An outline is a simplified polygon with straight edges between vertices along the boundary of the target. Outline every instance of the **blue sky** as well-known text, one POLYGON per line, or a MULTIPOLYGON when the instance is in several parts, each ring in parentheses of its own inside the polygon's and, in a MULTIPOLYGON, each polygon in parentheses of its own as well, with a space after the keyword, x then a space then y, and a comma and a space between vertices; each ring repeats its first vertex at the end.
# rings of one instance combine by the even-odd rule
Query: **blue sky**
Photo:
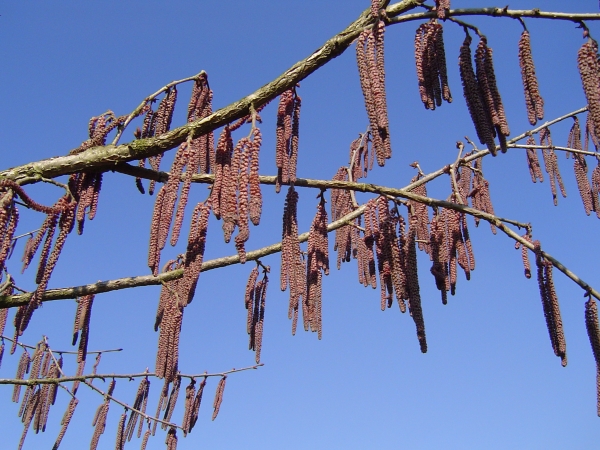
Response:
MULTIPOLYGON (((443 307, 432 276, 427 255, 419 254, 419 272, 429 351, 421 355, 411 318, 395 308, 380 312, 378 291, 358 285, 354 261, 323 279, 323 341, 310 332, 292 336, 287 314, 288 293, 279 291, 279 255, 262 260, 273 268, 267 301, 262 369, 230 375, 218 419, 210 421, 216 379, 209 380, 198 423, 187 439, 180 436, 178 448, 296 448, 333 449, 594 448, 600 438, 600 420, 596 415, 595 367, 583 320, 583 291, 555 270, 555 279, 564 322, 569 363, 565 369, 552 353, 535 279, 524 279, 520 256, 510 239, 469 222, 477 266, 468 283, 460 273, 456 295, 443 307)), ((225 106, 267 83, 353 21, 369 4, 363 1, 206 2, 5 2, 0 5, 0 84, 4 87, 0 112, 1 168, 68 153, 86 139, 88 119, 111 108, 117 115, 129 113, 142 99, 170 81, 207 71, 216 108, 225 106)), ((462 97, 457 61, 463 30, 450 22, 444 25, 450 84, 454 101, 433 112, 424 110, 419 98, 415 73, 413 42, 417 21, 390 27, 386 32, 386 79, 393 155, 384 168, 374 168, 368 182, 403 188, 415 173, 408 165, 417 159, 426 174, 454 161, 456 140, 476 136, 462 97)), ((557 155, 568 195, 554 208, 548 182, 531 184, 523 150, 514 150, 495 158, 485 157, 484 168, 497 215, 533 224, 534 235, 548 252, 598 289, 598 218, 585 216, 577 191, 571 161, 557 155)), ((149 273, 146 263, 149 227, 154 197, 140 195, 130 177, 106 173, 97 216, 80 236, 70 235, 49 287, 59 287, 149 273)), ((298 177, 329 179, 347 162, 348 145, 368 125, 352 48, 301 83, 302 109, 298 177)), ((243 297, 246 280, 254 262, 201 274, 195 301, 185 310, 180 368, 187 373, 215 372, 252 365, 255 355, 247 349, 243 297)), ((140 372, 154 364, 157 336, 153 327, 159 288, 148 287, 97 296, 91 322, 90 349, 124 347, 124 352, 104 355, 98 372, 140 372)), ((575 62, 582 34, 572 23, 526 19, 548 120, 586 105, 575 62)), ((528 129, 517 57, 521 27, 516 20, 475 17, 467 20, 481 28, 494 52, 497 78, 513 136, 528 129)), ((33 344, 46 334, 54 348, 69 349, 75 301, 47 302, 36 314, 21 341, 33 344)), ((74 449, 86 447, 93 432, 91 421, 102 397, 81 387, 79 405, 61 448, 74 449)), ((248 250, 274 243, 280 236, 284 196, 263 185, 266 205, 260 227, 252 229, 248 250)), ((16 448, 22 429, 16 404, 9 403, 12 389, 3 386, 0 431, 6 448, 16 448)), ((261 174, 274 175, 275 105, 263 112, 261 174)), ((510 8, 598 12, 597 1, 515 0, 510 8)), ((69 397, 61 392, 44 435, 29 435, 24 448, 50 448, 69 397)), ((212 218, 205 260, 235 253, 234 246, 222 244, 221 224, 212 218)), ((315 190, 299 189, 300 232, 308 230, 317 204, 315 190)), ((99 448, 112 448, 121 407, 113 404, 99 448)), ((27 189, 36 200, 51 204, 61 193, 56 187, 35 185, 27 189)), ((132 403, 138 382, 118 381, 114 396, 132 403)), ((43 217, 23 210, 19 233, 38 228, 43 217)), ((173 125, 184 123, 189 87, 182 87, 173 125)), ((430 195, 445 199, 449 193, 449 180, 440 178, 429 187, 430 195)), ((551 129, 555 145, 565 145, 571 119, 551 129)), ((0 377, 14 377, 17 354, 3 359, 0 377)), ((208 192, 205 185, 193 186, 190 204, 203 200, 208 192)), ((20 242, 8 266, 17 275, 24 242, 20 242)), ((33 268, 17 279, 18 286, 33 288, 33 268)), ((155 410, 160 381, 152 380, 149 411, 155 410)), ((477 0, 452 1, 454 7, 490 6, 477 0)), ((164 435, 156 435, 147 448, 164 448, 164 435)), ((181 246, 165 249, 163 261, 183 251, 181 246)), ((591 35, 600 38, 600 27, 590 22, 591 35)), ((173 156, 166 155, 162 167, 167 171, 173 156)), ((173 418, 181 420, 181 403, 173 418)), ((132 139, 131 127, 123 139, 132 139)), ((72 360, 66 369, 76 371, 72 360)))

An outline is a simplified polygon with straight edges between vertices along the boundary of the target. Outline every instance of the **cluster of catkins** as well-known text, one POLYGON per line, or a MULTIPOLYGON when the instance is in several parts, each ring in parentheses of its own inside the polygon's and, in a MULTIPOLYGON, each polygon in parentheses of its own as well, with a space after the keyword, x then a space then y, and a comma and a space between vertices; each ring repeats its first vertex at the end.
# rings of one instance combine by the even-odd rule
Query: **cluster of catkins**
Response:
POLYGON ((318 333, 318 338, 322 339, 322 275, 329 275, 329 265, 328 232, 327 228, 328 220, 324 196, 321 194, 321 199, 317 207, 317 211, 310 228, 309 233, 306 266, 307 270, 306 275, 306 294, 304 300, 306 307, 303 311, 303 315, 304 327, 306 331, 310 330, 318 333))
MULTIPOLYGON (((170 129, 177 96, 177 88, 174 86, 167 90, 156 111, 155 112, 149 104, 145 109, 146 114, 144 118, 143 125, 141 130, 136 130, 134 134, 136 138, 141 139, 149 138, 162 135, 170 129)), ((163 154, 161 153, 148 159, 152 170, 158 171, 163 154)), ((136 185, 143 194, 144 190, 141 183, 141 179, 136 179, 136 185)), ((149 188, 149 193, 153 194, 155 185, 155 181, 151 181, 149 188)), ((139 167, 145 167, 145 157, 139 161, 139 167)), ((151 102, 156 101, 153 98, 151 102)))
POLYGON ((597 398, 597 413, 600 417, 600 332, 598 318, 598 308, 595 299, 589 294, 587 294, 588 298, 585 304, 585 322, 587 331, 596 365, 596 376, 597 398))
POLYGON ((280 286, 281 290, 285 291, 289 285, 290 291, 290 296, 288 314, 288 318, 292 320, 292 334, 295 335, 299 312, 300 305, 302 305, 303 315, 306 315, 306 304, 303 300, 306 296, 306 264, 301 251, 298 236, 297 212, 298 194, 293 186, 290 186, 287 192, 283 214, 281 261, 280 286))
POLYGON ((255 226, 259 224, 262 210, 262 197, 259 179, 259 153, 262 140, 259 128, 255 127, 251 130, 251 135, 240 139, 234 149, 231 132, 238 128, 249 119, 244 118, 231 125, 225 125, 217 144, 215 171, 215 180, 212 188, 211 199, 215 216, 223 221, 224 240, 228 243, 236 227, 239 229, 234 241, 242 264, 246 262, 245 243, 249 237, 249 220, 255 226))
MULTIPOLYGON (((566 198, 566 191, 559 171, 558 160, 553 145, 549 128, 543 127, 539 134, 540 146, 545 147, 542 151, 545 169, 549 176, 554 205, 558 204, 556 185, 558 183, 562 196, 566 198)), ((535 148, 527 148, 526 153, 527 164, 530 172, 531 178, 534 183, 538 180, 542 183, 544 180, 537 152, 535 148)), ((579 134, 579 126, 577 122, 570 131, 569 142, 577 148, 577 145, 581 146, 579 134)), ((526 145, 531 146, 536 145, 535 139, 530 135, 526 141, 526 145)), ((575 167, 576 177, 579 169, 577 161, 575 167)), ((580 155, 580 165, 582 159, 585 165, 585 162, 580 155)), ((578 180, 579 185, 583 180, 578 180)), ((584 204, 588 201, 584 198, 584 204)))
POLYGON ((437 15, 438 19, 445 19, 447 15, 447 13, 450 8, 450 0, 435 0, 435 8, 437 15))
POLYGON ((267 269, 265 269, 263 277, 260 281, 257 281, 259 273, 258 267, 255 267, 251 272, 246 286, 244 303, 247 311, 247 333, 249 336, 249 349, 255 351, 255 358, 257 365, 260 361, 264 323, 264 319, 266 300, 266 295, 268 283, 267 269))
MULTIPOLYGON (((442 105, 442 99, 448 102, 452 101, 450 90, 448 84, 445 51, 443 39, 443 26, 433 19, 432 20, 420 25, 417 29, 415 37, 415 55, 417 75, 420 97, 426 108, 433 110, 442 105)), ((438 8, 438 12, 444 10, 438 8)))
POLYGON ((160 329, 156 365, 156 373, 159 378, 165 378, 166 383, 173 381, 177 372, 178 362, 179 337, 181 329, 184 308, 192 301, 201 269, 206 242, 208 221, 210 213, 210 203, 199 203, 194 210, 186 252, 183 259, 169 261, 164 267, 164 271, 179 269, 183 269, 183 276, 178 279, 167 281, 163 284, 156 315, 155 330, 160 329))
POLYGON ((410 219, 408 234, 406 231, 404 218, 398 213, 396 206, 390 211, 387 199, 382 196, 375 200, 371 199, 366 205, 364 217, 364 245, 358 247, 359 282, 366 286, 370 285, 375 289, 377 285, 376 274, 379 273, 381 296, 381 306, 382 310, 392 305, 394 292, 401 311, 405 313, 408 300, 408 308, 416 326, 421 351, 425 353, 427 349, 424 321, 422 312, 417 267, 416 251, 417 229, 417 218, 413 215, 410 219), (375 255, 377 255, 377 264, 375 264, 375 255))
MULTIPOLYGON (((589 37, 579 50, 577 58, 578 62, 578 66, 582 82, 583 88, 588 104, 589 114, 594 130, 600 130, 600 92, 599 88, 600 76, 600 64, 598 61, 598 43, 590 37, 589 37)), ((584 36, 588 34, 586 30, 584 36)))
POLYGON ((385 160, 391 158, 391 147, 385 87, 384 46, 384 39, 385 25, 380 15, 380 0, 371 0, 371 14, 377 19, 373 26, 366 29, 358 36, 356 47, 356 56, 361 85, 370 126, 377 161, 380 166, 385 165, 385 160))
POLYGON ((519 41, 518 56, 524 89, 526 107, 529 121, 531 125, 535 125, 538 120, 542 120, 544 115, 544 102, 540 94, 531 51, 531 45, 529 32, 524 30, 519 41))
MULTIPOLYGON (((475 260, 465 214, 454 209, 444 208, 440 211, 434 210, 430 226, 430 257, 433 263, 431 270, 436 282, 436 287, 441 291, 443 304, 447 304, 447 291, 455 295, 456 287, 458 266, 463 269, 466 279, 470 280, 470 274, 475 268, 475 260)), ((473 169, 469 166, 463 166, 458 173, 456 190, 454 189, 448 201, 461 205, 466 205, 470 197, 473 207, 493 214, 493 209, 489 195, 489 186, 480 171, 477 177, 473 177, 473 169)))
POLYGON ((329 275, 328 232, 327 227, 328 221, 323 193, 320 194, 321 199, 317 207, 317 211, 309 231, 307 255, 304 261, 298 239, 297 214, 298 195, 293 186, 289 187, 283 217, 282 246, 282 258, 280 286, 282 291, 290 286, 290 298, 288 314, 288 318, 292 319, 292 334, 296 333, 300 305, 302 309, 303 323, 305 331, 317 332, 320 340, 322 336, 322 322, 321 318, 322 308, 322 274, 329 275))
MULTIPOLYGON (((22 448, 28 431, 31 426, 36 433, 45 431, 50 407, 55 403, 58 386, 49 384, 35 385, 27 385, 18 414, 24 424, 24 428, 18 448, 22 448)), ((29 380, 35 380, 41 378, 60 378, 62 363, 62 357, 58 360, 54 359, 46 343, 42 340, 36 346, 32 356, 25 348, 17 367, 16 379, 24 379, 25 374, 29 373, 29 380)), ((12 401, 18 403, 21 390, 21 385, 14 385, 12 401)), ((63 438, 59 436, 58 442, 63 438)))
POLYGON ((122 126, 125 122, 128 116, 122 116, 116 117, 113 112, 109 110, 105 113, 99 116, 93 117, 90 120, 88 126, 88 131, 89 139, 85 141, 77 148, 69 152, 72 154, 80 153, 90 148, 98 146, 104 146, 106 143, 106 139, 109 133, 114 129, 122 126))
POLYGON ((493 156, 497 154, 495 140, 496 135, 499 140, 501 149, 504 153, 507 149, 506 137, 510 134, 501 98, 497 88, 492 58, 492 50, 487 45, 487 39, 481 35, 475 56, 476 69, 473 68, 470 46, 472 39, 468 33, 460 49, 459 62, 460 75, 462 82, 464 96, 480 142, 486 145, 493 156))
POLYGON ((301 97, 297 95, 296 87, 285 91, 281 94, 277 112, 276 133, 276 165, 277 169, 276 192, 280 193, 281 184, 294 184, 296 180, 296 172, 298 156, 299 130, 299 126, 301 102, 301 97))
MULTIPOLYGON (((171 226, 173 222, 170 244, 175 246, 179 238, 192 180, 193 175, 199 171, 207 172, 214 166, 213 133, 209 132, 196 138, 191 137, 179 146, 174 159, 168 181, 159 190, 155 203, 151 227, 149 255, 148 264, 154 274, 158 274, 161 250, 165 247, 171 226), (179 193, 182 176, 183 184, 179 193)), ((205 117, 212 113, 212 92, 209 88, 205 73, 195 83, 188 108, 188 120, 194 120, 205 117)), ((140 132, 140 137, 147 137, 146 129, 153 130, 152 125, 156 120, 156 126, 161 125, 159 132, 163 130, 164 126, 169 125, 175 100, 167 101, 170 97, 169 91, 156 112, 152 113, 150 120, 144 120, 144 130, 140 132), (166 106, 161 110, 163 102, 166 106), (166 123, 164 117, 169 119, 166 123), (156 114, 156 119, 151 118, 156 114), (171 109, 163 111, 167 107, 171 109)), ((157 162, 153 163, 151 158, 152 169, 158 170, 157 162)), ((143 166, 143 159, 139 162, 143 166)))

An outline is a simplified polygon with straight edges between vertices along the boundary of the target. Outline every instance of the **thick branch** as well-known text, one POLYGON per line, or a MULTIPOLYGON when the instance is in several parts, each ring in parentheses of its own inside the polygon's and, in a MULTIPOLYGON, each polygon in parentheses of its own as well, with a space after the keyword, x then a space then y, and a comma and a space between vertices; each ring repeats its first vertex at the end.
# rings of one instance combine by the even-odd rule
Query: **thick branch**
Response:
MULTIPOLYGON (((308 57, 297 63, 277 78, 246 97, 219 110, 207 117, 184 125, 154 138, 135 140, 129 143, 116 146, 110 145, 95 147, 78 154, 48 159, 23 165, 0 172, 0 179, 6 178, 17 182, 22 185, 40 181, 42 177, 49 178, 89 170, 108 170, 118 164, 156 155, 171 149, 184 142, 189 136, 196 137, 214 130, 249 114, 251 105, 256 108, 266 104, 344 52, 365 27, 372 25, 374 20, 368 8, 350 25, 345 30, 331 38, 321 47, 308 57)), ((392 17, 418 6, 421 2, 417 0, 403 0, 387 8, 388 17, 392 17)))

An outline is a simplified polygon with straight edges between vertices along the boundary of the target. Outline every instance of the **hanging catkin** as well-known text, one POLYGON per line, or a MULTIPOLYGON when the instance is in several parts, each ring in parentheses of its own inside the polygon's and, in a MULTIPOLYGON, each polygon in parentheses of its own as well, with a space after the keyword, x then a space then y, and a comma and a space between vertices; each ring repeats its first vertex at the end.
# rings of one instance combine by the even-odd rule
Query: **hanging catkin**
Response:
POLYGON ((553 350, 556 356, 561 357, 561 363, 563 367, 567 365, 566 346, 562 322, 558 301, 553 282, 552 275, 552 263, 544 258, 541 250, 540 241, 533 241, 536 256, 537 276, 540 293, 545 319, 553 350))
POLYGON ((546 126, 540 132, 540 146, 550 147, 542 150, 546 172, 548 173, 550 179, 551 189, 554 205, 557 206, 558 202, 556 187, 556 183, 558 183, 563 198, 567 196, 562 180, 562 178, 559 171, 557 157, 553 147, 550 131, 546 126))
POLYGON ((385 93, 384 50, 383 51, 385 25, 381 19, 374 26, 363 31, 357 40, 356 51, 358 70, 368 118, 378 164, 383 167, 385 160, 391 158, 391 151, 390 136, 385 93))
POLYGON ((214 421, 217 416, 219 412, 223 397, 223 395, 226 383, 227 377, 225 374, 219 381, 216 391, 215 396, 213 403, 213 409, 212 420, 214 421))
POLYGON ((544 102, 540 94, 538 84, 534 63, 532 58, 530 36, 528 31, 524 30, 519 41, 518 54, 519 63, 521 70, 528 119, 531 125, 535 125, 538 120, 542 120, 544 115, 544 102))
POLYGON ((507 152, 506 142, 506 138, 510 133, 506 118, 502 101, 497 86, 492 57, 492 49, 487 46, 487 39, 483 36, 481 36, 475 55, 476 69, 476 74, 477 80, 484 103, 487 108, 487 112, 493 126, 500 142, 502 152, 507 152))
POLYGON ((600 92, 598 89, 600 70, 600 66, 598 60, 598 43, 589 36, 587 40, 578 51, 577 61, 583 88, 587 101, 592 124, 595 130, 600 130, 600 92))
POLYGON ((411 317, 415 323, 417 336, 422 354, 427 352, 427 346, 424 320, 422 310, 419 284, 418 277, 416 249, 417 223, 416 217, 413 216, 409 223, 409 227, 405 250, 405 260, 407 283, 408 303, 411 317))
POLYGON ((321 199, 317 208, 317 212, 309 230, 307 260, 307 272, 306 281, 307 289, 305 299, 308 315, 308 324, 311 330, 318 333, 318 338, 322 339, 322 274, 329 275, 328 237, 327 226, 328 219, 325 204, 324 196, 321 194, 321 199))
POLYGON ((443 27, 434 18, 431 21, 420 25, 416 32, 415 39, 415 57, 418 83, 421 99, 426 109, 433 110, 442 105, 442 99, 450 103, 452 99, 448 84, 446 65, 445 51, 443 39, 443 27))
POLYGON ((597 399, 597 413, 600 418, 600 332, 598 320, 598 311, 595 299, 588 293, 588 299, 585 304, 585 321, 587 332, 592 349, 593 356, 596 363, 596 377, 597 399))
POLYGON ((281 184, 295 183, 296 177, 296 170, 298 154, 299 130, 299 126, 301 102, 301 97, 297 95, 296 87, 286 91, 281 94, 277 112, 276 139, 276 165, 278 172, 276 183, 276 192, 280 192, 280 188, 281 184))
POLYGON ((473 66, 470 46, 472 39, 468 33, 460 49, 459 60, 460 77, 463 85, 463 92, 471 118, 476 130, 479 139, 482 144, 487 145, 488 149, 494 157, 497 153, 494 138, 495 136, 494 129, 484 98, 483 98, 473 66))

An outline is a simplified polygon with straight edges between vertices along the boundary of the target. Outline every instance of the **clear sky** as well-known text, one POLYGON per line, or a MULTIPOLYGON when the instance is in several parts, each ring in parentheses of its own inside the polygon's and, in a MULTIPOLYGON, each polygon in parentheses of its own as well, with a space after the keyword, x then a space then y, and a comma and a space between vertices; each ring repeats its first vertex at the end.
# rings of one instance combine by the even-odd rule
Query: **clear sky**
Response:
MULTIPOLYGON (((355 261, 323 279, 323 340, 301 330, 292 338, 287 313, 288 293, 279 291, 279 254, 262 260, 273 268, 267 302, 261 369, 230 375, 218 419, 210 422, 216 378, 209 380, 198 423, 188 438, 179 437, 179 449, 282 449, 437 449, 533 449, 596 448, 600 439, 600 420, 596 415, 595 365, 585 329, 583 290, 555 270, 555 279, 567 339, 568 367, 562 368, 550 345, 535 277, 527 281, 515 243, 502 234, 492 235, 486 223, 477 228, 468 219, 477 265, 469 283, 460 272, 456 295, 443 307, 425 254, 419 254, 419 272, 429 351, 421 355, 411 318, 394 307, 381 313, 378 291, 357 284, 355 261)), ((118 115, 129 113, 145 97, 171 81, 207 71, 216 109, 248 95, 312 52, 355 19, 370 4, 366 1, 208 1, 0 2, 0 84, 3 88, 0 115, 0 160, 2 169, 67 153, 87 138, 88 119, 110 109, 118 115)), ((476 136, 463 99, 456 60, 464 34, 460 26, 444 23, 450 86, 455 101, 433 112, 424 110, 417 89, 413 43, 418 21, 388 27, 386 34, 386 81, 393 155, 384 168, 375 167, 367 182, 403 188, 415 173, 409 164, 417 159, 426 174, 455 160, 455 141, 476 136)), ((549 182, 532 184, 521 148, 483 161, 497 215, 531 224, 544 249, 598 289, 598 218, 585 215, 574 178, 572 161, 557 155, 568 196, 553 207, 549 182)), ((80 236, 70 235, 49 287, 62 287, 149 273, 146 263, 150 219, 155 198, 139 194, 131 177, 106 173, 97 216, 80 236)), ((368 126, 352 48, 301 83, 302 109, 298 177, 329 179, 347 162, 349 143, 368 126)), ((253 365, 255 355, 247 349, 243 294, 253 262, 201 274, 194 302, 185 310, 179 366, 186 373, 216 372, 253 365)), ((103 355, 100 373, 153 371, 157 338, 153 328, 159 288, 149 287, 97 295, 91 322, 90 350, 123 347, 123 352, 103 355)), ((575 60, 583 33, 571 22, 526 19, 548 120, 586 105, 575 60)), ((522 26, 513 19, 466 18, 481 29, 494 51, 496 74, 513 136, 528 129, 516 50, 522 26)), ((47 303, 37 312, 21 341, 34 345, 45 333, 54 349, 69 349, 75 300, 47 303)), ((80 404, 60 448, 86 448, 91 437, 93 413, 103 398, 81 386, 80 404)), ((275 195, 273 186, 262 186, 266 203, 260 227, 251 229, 250 250, 279 240, 284 194, 275 195)), ((0 387, 0 448, 16 448, 22 429, 17 405, 10 402, 12 387, 0 387)), ((274 175, 275 104, 263 110, 261 174, 274 175)), ((24 448, 51 448, 69 397, 60 391, 44 434, 29 434, 24 448)), ((597 1, 513 0, 511 9, 539 8, 551 11, 598 12, 597 1)), ((234 246, 222 243, 221 224, 211 218, 205 260, 236 253, 234 246)), ((299 189, 299 231, 308 231, 317 203, 316 190, 299 189)), ((124 409, 113 403, 99 448, 114 448, 117 420, 124 409)), ((32 289, 35 267, 18 276, 23 239, 8 264, 20 287, 32 289)), ((35 199, 48 205, 62 194, 57 187, 35 185, 27 189, 35 199)), ((131 404, 138 382, 118 381, 114 396, 131 404)), ((183 125, 190 87, 181 87, 173 126, 183 125)), ((20 234, 39 227, 43 216, 21 210, 20 234)), ((571 119, 551 129, 555 145, 565 145, 571 119)), ((450 190, 446 177, 431 184, 429 195, 446 199, 450 190)), ((0 378, 13 377, 19 352, 1 362, 0 378)), ((161 382, 153 379, 148 411, 154 412, 161 382)), ((206 199, 205 185, 193 185, 190 204, 206 199)), ((490 2, 453 0, 452 7, 492 6, 490 2)), ((163 431, 149 441, 148 449, 164 448, 163 431)), ((182 245, 164 250, 163 262, 183 251, 182 245)), ((600 39, 600 26, 589 22, 592 36, 600 39)), ((173 418, 180 422, 184 407, 180 402, 173 418)), ((66 369, 74 374, 76 362, 67 359, 66 369)), ((173 156, 166 155, 162 167, 167 171, 173 156)), ((133 139, 131 128, 122 141, 133 139)))

